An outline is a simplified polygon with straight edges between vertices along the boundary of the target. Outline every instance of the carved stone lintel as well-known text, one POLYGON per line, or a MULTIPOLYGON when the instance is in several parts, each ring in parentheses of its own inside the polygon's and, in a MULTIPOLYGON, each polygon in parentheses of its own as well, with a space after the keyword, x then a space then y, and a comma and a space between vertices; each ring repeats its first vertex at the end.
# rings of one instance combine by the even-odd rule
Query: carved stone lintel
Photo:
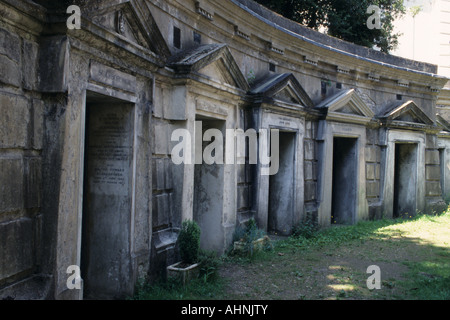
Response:
POLYGON ((398 86, 408 88, 409 86, 409 82, 405 80, 398 80, 397 83, 398 86))
POLYGON ((203 16, 209 20, 213 20, 213 14, 208 11, 208 10, 203 7, 202 6, 199 1, 196 1, 195 6, 196 4, 196 9, 197 13, 198 13, 203 16))
POLYGON ((281 55, 284 55, 284 50, 277 47, 276 47, 271 43, 269 47, 271 51, 277 53, 281 55))
POLYGON ((240 30, 238 26, 235 26, 235 34, 240 37, 248 41, 250 41, 250 35, 245 32, 241 30, 240 30))
POLYGON ((123 34, 125 31, 125 19, 122 10, 120 10, 117 12, 116 21, 116 32, 120 34, 123 34))

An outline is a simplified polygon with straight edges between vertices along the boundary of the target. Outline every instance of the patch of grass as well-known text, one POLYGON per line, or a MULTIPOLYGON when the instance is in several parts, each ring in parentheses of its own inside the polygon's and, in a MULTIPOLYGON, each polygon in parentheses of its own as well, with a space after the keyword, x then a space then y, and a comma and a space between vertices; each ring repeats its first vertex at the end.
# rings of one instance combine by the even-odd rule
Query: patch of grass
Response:
POLYGON ((294 248, 307 249, 311 247, 320 247, 332 245, 339 245, 353 241, 362 241, 374 238, 374 236, 378 237, 381 235, 376 235, 376 231, 384 227, 393 225, 399 223, 399 220, 394 220, 382 219, 384 220, 372 221, 363 221, 351 226, 332 226, 329 228, 314 232, 310 231, 312 227, 308 226, 306 228, 307 237, 301 235, 299 236, 295 235, 285 240, 279 241, 277 244, 277 248, 282 249, 290 249, 294 248))
POLYGON ((132 300, 203 300, 214 299, 214 300, 223 298, 223 289, 226 282, 222 279, 218 278, 213 281, 205 281, 201 278, 193 280, 185 286, 175 279, 170 278, 165 281, 159 281, 153 284, 150 284, 142 282, 137 286, 135 295, 132 300))
POLYGON ((447 247, 430 248, 427 255, 420 261, 407 261, 403 263, 410 269, 406 276, 406 280, 401 283, 406 289, 411 297, 415 299, 426 300, 450 300, 450 249, 448 245, 447 247))
POLYGON ((402 284, 406 289, 408 293, 412 298, 422 300, 450 300, 450 262, 447 260, 440 260, 432 262, 416 262, 404 263, 409 266, 410 270, 407 275, 407 280, 402 282, 402 284))
POLYGON ((199 277, 190 281, 187 285, 183 286, 179 279, 169 277, 166 281, 161 279, 151 284, 143 280, 137 285, 134 300, 197 300, 220 299, 223 292, 225 281, 218 276, 218 271, 221 264, 222 260, 218 258, 216 253, 212 251, 199 250, 198 259, 200 263, 199 277))
POLYGON ((218 280, 218 272, 222 261, 218 258, 216 253, 213 251, 199 250, 199 259, 200 267, 199 278, 205 282, 212 282, 218 280))
POLYGON ((301 222, 294 226, 292 232, 292 236, 295 238, 303 238, 308 239, 315 238, 319 229, 317 223, 312 218, 308 216, 301 222))
MULTIPOLYGON (((255 261, 246 261, 258 266, 258 283, 275 283, 284 288, 283 282, 292 291, 288 284, 295 280, 299 287, 297 297, 304 299, 328 298, 343 299, 449 299, 449 275, 445 272, 450 272, 449 258, 450 252, 450 213, 435 215, 426 215, 420 214, 412 217, 361 222, 352 226, 335 226, 315 232, 306 231, 308 236, 299 233, 287 239, 275 242, 273 251, 265 254, 255 261), (382 269, 382 275, 396 275, 382 278, 382 290, 369 291, 364 284, 367 278, 364 265, 358 267, 359 261, 366 261, 367 265, 381 263, 385 265, 382 269), (340 270, 331 273, 326 261, 351 261, 351 271, 346 272, 340 270), (410 270, 394 272, 397 264, 408 266, 410 270), (297 262, 297 268, 286 262, 297 262), (327 275, 332 277, 324 280, 327 275), (265 280, 259 280, 262 276, 265 280)), ((232 257, 228 262, 239 264, 243 261, 237 261, 232 257)), ((252 283, 253 291, 256 284, 252 283)), ((267 293, 268 299, 272 296, 267 293)))
POLYGON ((241 254, 230 251, 228 254, 222 257, 223 261, 235 263, 240 265, 253 264, 260 262, 266 262, 271 260, 274 256, 272 246, 262 250, 255 251, 251 254, 241 254))
POLYGON ((411 261, 402 261, 403 264, 409 267, 409 271, 403 276, 406 278, 398 283, 404 291, 404 295, 402 298, 426 300, 450 300, 450 224, 450 213, 449 212, 439 215, 419 215, 414 218, 379 230, 378 234, 388 236, 397 241, 400 248, 408 245, 413 246, 416 259, 411 261))
MULTIPOLYGON (((222 258, 224 265, 240 269, 240 277, 233 278, 233 272, 229 272, 226 279, 208 276, 208 269, 205 274, 207 278, 199 278, 185 287, 171 279, 152 285, 142 285, 134 298, 143 300, 218 299, 316 299, 450 299, 450 213, 438 215, 419 215, 406 219, 367 221, 351 226, 333 226, 327 229, 310 233, 306 236, 298 234, 287 239, 275 241, 274 250, 256 252, 251 255, 230 255, 222 258), (368 290, 366 286, 366 268, 371 264, 380 264, 382 271, 382 290, 368 290), (241 276, 245 271, 245 277, 241 276)), ((215 272, 219 266, 210 262, 211 270, 215 272)), ((205 259, 210 260, 213 256, 206 254, 205 259)))
POLYGON ((359 242, 363 243, 367 240, 375 240, 388 239, 397 236, 401 237, 404 232, 417 231, 421 229, 426 228, 425 224, 429 222, 440 224, 450 223, 450 214, 432 215, 427 215, 421 214, 411 218, 385 219, 374 221, 361 221, 354 225, 346 226, 332 226, 329 228, 314 232, 308 232, 308 237, 294 235, 287 239, 278 242, 276 247, 280 249, 295 248, 309 249, 311 247, 320 247, 346 244, 352 242, 359 242), (402 230, 402 225, 406 226, 406 230, 402 230))

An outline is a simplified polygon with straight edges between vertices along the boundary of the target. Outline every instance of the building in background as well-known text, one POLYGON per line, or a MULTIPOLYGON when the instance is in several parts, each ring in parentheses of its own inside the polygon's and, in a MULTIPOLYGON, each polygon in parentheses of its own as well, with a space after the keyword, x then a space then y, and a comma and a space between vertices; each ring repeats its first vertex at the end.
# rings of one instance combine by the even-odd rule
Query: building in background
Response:
POLYGON ((391 53, 395 55, 414 60, 426 62, 438 65, 438 74, 445 76, 450 77, 450 0, 405 0, 404 2, 407 12, 403 17, 398 19, 395 23, 394 33, 400 32, 399 43, 398 48, 391 53))

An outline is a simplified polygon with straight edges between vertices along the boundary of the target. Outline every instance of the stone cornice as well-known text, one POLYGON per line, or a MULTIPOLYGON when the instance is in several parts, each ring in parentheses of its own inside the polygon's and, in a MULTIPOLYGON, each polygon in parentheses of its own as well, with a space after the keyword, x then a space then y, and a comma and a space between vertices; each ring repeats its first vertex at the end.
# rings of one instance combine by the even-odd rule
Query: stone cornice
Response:
POLYGON ((20 0, 4 0, 0 2, 0 8, 1 16, 0 20, 4 21, 22 30, 28 34, 31 34, 38 37, 44 29, 44 26, 47 21, 47 10, 41 6, 30 1, 20 0), (33 16, 29 14, 33 12, 33 16))
MULTIPOLYGON (((248 30, 246 35, 264 40, 268 43, 272 43, 272 39, 277 39, 278 48, 284 48, 283 53, 291 52, 297 55, 294 59, 285 54, 276 58, 295 64, 300 64, 306 67, 323 71, 319 64, 324 63, 334 65, 334 69, 345 70, 345 76, 353 77, 356 81, 372 81, 370 74, 377 74, 381 85, 385 84, 405 90, 405 87, 399 87, 398 83, 409 83, 411 88, 416 87, 422 87, 417 91, 424 93, 437 94, 436 89, 441 89, 448 80, 444 77, 432 73, 434 65, 418 62, 380 53, 374 50, 359 46, 324 35, 309 29, 308 33, 321 38, 322 42, 312 39, 283 27, 260 16, 246 7, 243 3, 248 3, 253 1, 229 0, 216 5, 214 12, 238 28, 248 30), (353 49, 346 51, 341 48, 323 44, 323 39, 333 43, 343 43, 342 47, 353 49), (312 60, 315 65, 306 66, 312 60), (230 2, 235 6, 230 6, 230 2)), ((260 51, 266 50, 261 46, 260 51)), ((254 46, 248 42, 247 46, 254 46)), ((307 28, 299 25, 298 28, 307 28)), ((273 18, 278 16, 273 13, 273 18)))
POLYGON ((134 59, 141 60, 144 65, 151 70, 155 71, 159 68, 163 67, 164 61, 154 53, 147 49, 119 35, 115 34, 108 30, 92 23, 88 20, 82 19, 82 26, 81 30, 69 30, 67 34, 73 45, 85 51, 91 50, 82 45, 82 43, 86 43, 99 50, 106 50, 111 54, 117 55, 123 58, 128 57, 134 59), (154 65, 151 68, 148 64, 154 65))
MULTIPOLYGON (((195 8, 195 1, 186 3, 178 0, 169 0, 164 5, 173 5, 186 16, 207 26, 211 26, 218 33, 228 39, 234 39, 239 42, 239 46, 229 43, 230 49, 239 51, 243 54, 251 54, 253 49, 255 58, 262 58, 255 53, 264 53, 268 60, 271 57, 277 61, 283 61, 287 64, 297 67, 297 71, 307 69, 318 73, 325 72, 338 74, 351 80, 371 83, 375 80, 369 76, 375 74, 379 85, 397 89, 401 92, 405 90, 437 96, 438 92, 449 79, 432 73, 436 66, 389 55, 367 48, 356 45, 322 34, 281 17, 276 14, 265 9, 275 22, 270 21, 251 10, 244 4, 251 4, 252 8, 260 5, 248 0, 228 0, 219 2, 203 0, 202 5, 208 4, 208 10, 213 15, 222 19, 199 19, 199 15, 195 8), (277 24, 281 19, 283 23, 292 24, 312 37, 310 38, 277 24), (409 88, 399 86, 399 83, 409 83, 409 88), (237 30, 246 30, 241 35, 237 34, 237 30), (328 70, 323 65, 330 65, 332 69, 328 70), (338 73, 337 69, 346 71, 338 73), (330 45, 337 44, 337 48, 330 45), (328 41, 329 45, 323 44, 328 41)), ((163 10, 161 3, 154 3, 163 10)))

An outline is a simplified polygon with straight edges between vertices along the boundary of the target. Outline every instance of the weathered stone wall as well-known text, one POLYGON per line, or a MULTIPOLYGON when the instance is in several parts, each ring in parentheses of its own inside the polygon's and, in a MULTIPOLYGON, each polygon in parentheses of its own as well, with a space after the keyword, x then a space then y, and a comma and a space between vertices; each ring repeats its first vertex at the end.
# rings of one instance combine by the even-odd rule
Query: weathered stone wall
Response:
POLYGON ((449 166, 450 156, 450 141, 449 136, 446 132, 442 132, 438 137, 438 144, 440 156, 440 180, 442 191, 442 196, 445 202, 449 204, 450 198, 450 170, 448 170, 449 166))
POLYGON ((425 209, 427 213, 436 212, 441 212, 445 210, 447 206, 443 200, 443 192, 441 182, 441 173, 442 175, 441 166, 442 166, 441 161, 440 153, 438 147, 438 140, 437 135, 433 134, 427 134, 426 141, 425 166, 425 170, 426 188, 425 194, 427 198, 427 205, 425 209))
POLYGON ((305 197, 304 195, 305 216, 314 221, 317 221, 317 207, 316 203, 317 199, 317 190, 318 168, 318 164, 317 145, 316 141, 317 135, 317 129, 318 123, 314 121, 306 121, 306 124, 304 140, 304 179, 305 197))
POLYGON ((181 226, 182 219, 181 214, 182 211, 180 207, 182 184, 175 185, 174 183, 178 183, 177 175, 170 157, 172 145, 171 141, 171 136, 174 126, 174 120, 179 119, 183 119, 181 105, 178 115, 171 113, 171 109, 163 107, 171 104, 173 86, 170 85, 170 80, 166 78, 156 79, 154 101, 152 113, 153 118, 152 141, 154 141, 152 153, 152 174, 153 178, 152 195, 152 217, 151 232, 153 233, 152 242, 150 274, 152 279, 165 276, 166 266, 177 262, 177 257, 175 249, 177 237, 177 231, 181 226))
MULTIPOLYGON (((41 272, 41 253, 43 248, 42 235, 42 225, 45 214, 42 209, 43 184, 42 175, 42 153, 44 141, 44 108, 41 95, 38 91, 39 45, 38 33, 41 26, 38 18, 43 16, 42 10, 32 3, 24 5, 26 10, 32 10, 36 12, 35 18, 23 16, 21 12, 9 7, 4 3, 0 3, 2 14, 0 25, 0 240, 0 287, 6 287, 0 297, 14 296, 14 284, 25 279, 30 280, 34 274, 41 272)), ((15 288, 24 288, 32 280, 23 282, 15 288)), ((29 292, 29 297, 36 296, 34 292, 29 292)))
MULTIPOLYGON (((253 165, 249 165, 249 155, 248 153, 244 155, 246 159, 240 159, 246 163, 244 164, 237 164, 237 206, 238 224, 241 224, 245 222, 251 217, 253 217, 252 206, 254 191, 254 177, 255 171, 253 165)), ((242 129, 246 131, 252 128, 251 122, 251 118, 242 107, 239 111, 239 117, 240 121, 237 127, 242 129)))
MULTIPOLYGON (((416 196, 411 206, 425 212, 443 209, 442 194, 449 193, 448 154, 448 90, 441 90, 447 80, 435 75, 437 66, 386 55, 329 37, 284 19, 249 0, 201 1, 76 1, 82 8, 82 30, 67 30, 65 9, 68 1, 50 3, 46 1, 2 0, 0 4, 0 214, 0 299, 7 296, 67 299, 81 299, 84 292, 68 290, 66 269, 71 265, 83 265, 84 253, 101 249, 87 246, 86 205, 89 159, 85 153, 89 108, 106 104, 126 104, 133 122, 129 140, 131 149, 127 203, 124 223, 99 226, 108 238, 118 231, 126 244, 121 253, 127 267, 118 284, 118 295, 131 294, 137 280, 146 276, 163 276, 167 265, 177 261, 177 233, 183 219, 197 219, 202 225, 202 246, 223 253, 230 244, 235 227, 254 217, 262 228, 269 228, 269 218, 279 223, 279 231, 288 233, 293 225, 309 215, 326 228, 331 221, 333 168, 339 155, 333 152, 334 138, 353 139, 355 183, 343 182, 354 195, 346 208, 354 212, 349 222, 393 216, 395 175, 395 151, 397 143, 414 144, 417 186, 407 196, 416 196), (212 167, 173 163, 171 134, 176 129, 186 129, 194 135, 198 119, 223 131, 227 129, 281 129, 286 140, 281 144, 290 158, 283 158, 282 171, 290 186, 285 186, 281 180, 261 175, 262 166, 247 164, 227 164, 214 171, 212 167), (440 112, 439 127, 435 126, 436 110, 440 112)), ((110 240, 105 251, 115 250, 110 240)))
MULTIPOLYGON (((71 37, 65 23, 67 18, 65 5, 42 7, 30 1, 1 1, 0 35, 2 67, 0 97, 1 118, 0 159, 0 222, 1 234, 0 297, 78 299, 84 294, 79 290, 68 290, 66 283, 68 276, 66 271, 69 266, 81 264, 82 245, 84 147, 85 143, 86 109, 89 103, 125 101, 132 104, 133 131, 131 139, 133 143, 131 211, 124 235, 128 237, 127 250, 123 251, 129 267, 121 277, 122 294, 132 294, 137 279, 145 276, 149 269, 151 234, 151 173, 151 121, 150 112, 153 100, 153 84, 151 70, 155 70, 159 57, 151 52, 158 44, 157 40, 146 46, 141 37, 118 41, 111 47, 111 39, 118 36, 105 29, 100 30, 88 23, 80 30, 73 30, 71 37), (133 41, 142 41, 137 50, 133 41)), ((126 5, 121 7, 128 15, 132 9, 126 5)), ((108 236, 115 232, 105 227, 108 236)), ((131 28, 140 21, 131 21, 131 28)), ((112 266, 112 270, 122 266, 112 266)), ((110 246, 105 251, 114 249, 110 246)))
POLYGON ((449 81, 446 86, 440 91, 439 96, 436 102, 437 110, 438 114, 443 117, 446 121, 450 121, 450 81, 449 81))
POLYGON ((369 219, 378 219, 382 217, 382 214, 380 206, 381 196, 380 192, 381 184, 381 154, 382 150, 379 144, 379 135, 377 129, 367 129, 366 161, 366 193, 369 205, 369 219))
MULTIPOLYGON (((232 1, 225 6, 205 1, 184 4, 182 8, 175 4, 156 2, 150 7, 160 25, 164 25, 161 31, 172 51, 176 52, 195 45, 194 33, 201 35, 199 43, 227 43, 240 69, 251 85, 276 73, 292 72, 316 105, 325 99, 349 88, 355 88, 366 105, 370 107, 377 117, 382 116, 397 105, 412 99, 431 120, 435 118, 436 89, 445 83, 445 79, 435 76, 436 66, 382 54, 374 51, 325 36, 278 16, 251 1, 232 1), (175 41, 174 27, 179 30, 180 41, 175 41), (182 14, 173 13, 172 8, 178 8, 182 14)), ((367 131, 367 144, 365 169, 366 179, 367 199, 369 206, 369 219, 383 217, 382 203, 384 199, 381 173, 383 169, 382 153, 386 151, 379 143, 379 126, 375 121, 367 131)), ((315 212, 319 200, 317 180, 320 173, 316 163, 317 142, 309 135, 317 124, 317 118, 312 117, 307 126, 304 142, 304 165, 305 175, 304 186, 305 208, 306 212, 315 212)), ((430 191, 438 186, 430 179, 427 184, 430 191)), ((427 202, 433 203, 438 200, 429 195, 427 202)))

